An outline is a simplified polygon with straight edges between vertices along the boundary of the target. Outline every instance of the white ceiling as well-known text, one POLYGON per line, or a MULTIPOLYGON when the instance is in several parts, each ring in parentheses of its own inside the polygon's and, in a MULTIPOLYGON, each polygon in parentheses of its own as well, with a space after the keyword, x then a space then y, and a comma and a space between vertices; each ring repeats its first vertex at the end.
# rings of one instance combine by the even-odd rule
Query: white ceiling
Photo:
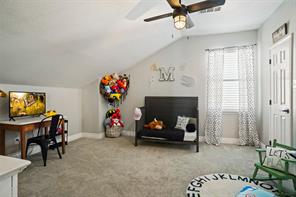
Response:
MULTIPOLYGON (((135 20, 127 19, 128 14, 137 4, 139 0, 41 0, 0 0, 0 83, 67 87, 82 87, 104 73, 119 72, 133 65, 183 36, 222 33, 256 29, 261 25, 282 2, 282 0, 227 0, 220 12, 203 14, 197 13, 190 14, 196 26, 190 30, 176 31, 170 18, 148 23, 143 22, 144 18, 172 11, 165 0, 149 0, 155 2, 140 5, 151 9, 135 20)), ((184 5, 194 3, 199 0, 183 0, 184 5)))

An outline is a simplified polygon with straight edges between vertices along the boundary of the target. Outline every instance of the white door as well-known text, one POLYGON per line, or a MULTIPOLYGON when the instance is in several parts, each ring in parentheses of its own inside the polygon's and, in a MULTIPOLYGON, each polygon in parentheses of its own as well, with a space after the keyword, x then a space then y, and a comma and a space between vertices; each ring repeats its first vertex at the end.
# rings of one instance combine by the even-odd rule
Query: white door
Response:
POLYGON ((294 35, 290 35, 285 38, 272 46, 270 49, 271 83, 271 99, 270 103, 271 107, 270 113, 270 129, 269 138, 270 140, 277 139, 278 142, 288 145, 292 145, 292 53, 292 36, 294 35))

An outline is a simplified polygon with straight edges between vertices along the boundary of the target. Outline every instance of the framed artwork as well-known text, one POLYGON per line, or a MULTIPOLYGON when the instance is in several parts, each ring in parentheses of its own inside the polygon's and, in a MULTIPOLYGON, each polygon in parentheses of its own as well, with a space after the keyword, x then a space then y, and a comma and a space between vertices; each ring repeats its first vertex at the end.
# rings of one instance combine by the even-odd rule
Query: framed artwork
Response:
POLYGON ((288 34, 288 24, 286 23, 284 24, 277 29, 277 30, 272 33, 273 44, 274 43, 275 43, 282 39, 284 36, 288 34))

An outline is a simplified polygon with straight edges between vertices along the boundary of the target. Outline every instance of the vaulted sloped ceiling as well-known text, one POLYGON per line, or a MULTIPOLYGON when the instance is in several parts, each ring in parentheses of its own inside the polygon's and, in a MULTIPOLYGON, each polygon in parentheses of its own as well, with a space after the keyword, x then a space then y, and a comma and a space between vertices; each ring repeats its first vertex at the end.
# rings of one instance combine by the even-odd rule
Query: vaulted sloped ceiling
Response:
MULTIPOLYGON (((216 13, 196 13, 191 15, 196 25, 192 30, 176 31, 170 18, 148 23, 143 22, 143 18, 155 15, 170 12, 170 8, 165 0, 148 0, 154 2, 153 6, 149 3, 140 5, 151 9, 135 20, 129 20, 127 16, 134 7, 138 5, 139 0, 118 0, 114 1, 108 0, 0 0, 0 83, 66 87, 82 87, 104 73, 117 72, 124 70, 183 36, 221 33, 257 29, 264 21, 280 4, 283 0, 227 0, 221 11, 216 13)), ((191 4, 197 0, 183 0, 183 4, 191 4)))

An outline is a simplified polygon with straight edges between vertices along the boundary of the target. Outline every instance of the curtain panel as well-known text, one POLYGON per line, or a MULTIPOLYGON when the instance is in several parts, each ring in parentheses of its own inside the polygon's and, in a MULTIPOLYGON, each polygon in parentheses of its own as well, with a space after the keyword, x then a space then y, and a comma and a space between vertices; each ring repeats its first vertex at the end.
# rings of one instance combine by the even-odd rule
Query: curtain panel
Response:
POLYGON ((255 67, 254 69, 255 61, 255 46, 254 45, 250 46, 238 47, 238 53, 239 87, 239 141, 240 145, 259 146, 260 144, 258 135, 256 127, 256 121, 255 98, 255 67))
POLYGON ((222 108, 223 86, 223 71, 224 53, 224 49, 218 49, 214 50, 210 50, 208 53, 208 59, 207 82, 207 113, 205 129, 205 137, 206 143, 211 144, 218 145, 221 143, 221 139, 223 131, 222 118, 222 108))
MULTIPOLYGON (((231 51, 235 54, 233 64, 237 69, 236 74, 238 82, 238 98, 239 138, 239 145, 258 146, 260 145, 258 134, 256 127, 255 93, 255 48, 254 44, 249 46, 231 47, 231 51)), ((207 86, 207 111, 205 129, 205 139, 208 144, 220 145, 223 132, 223 93, 224 67, 225 61, 224 57, 226 53, 229 53, 229 49, 222 49, 208 50, 207 86)), ((227 65, 229 67, 229 61, 227 65)))

